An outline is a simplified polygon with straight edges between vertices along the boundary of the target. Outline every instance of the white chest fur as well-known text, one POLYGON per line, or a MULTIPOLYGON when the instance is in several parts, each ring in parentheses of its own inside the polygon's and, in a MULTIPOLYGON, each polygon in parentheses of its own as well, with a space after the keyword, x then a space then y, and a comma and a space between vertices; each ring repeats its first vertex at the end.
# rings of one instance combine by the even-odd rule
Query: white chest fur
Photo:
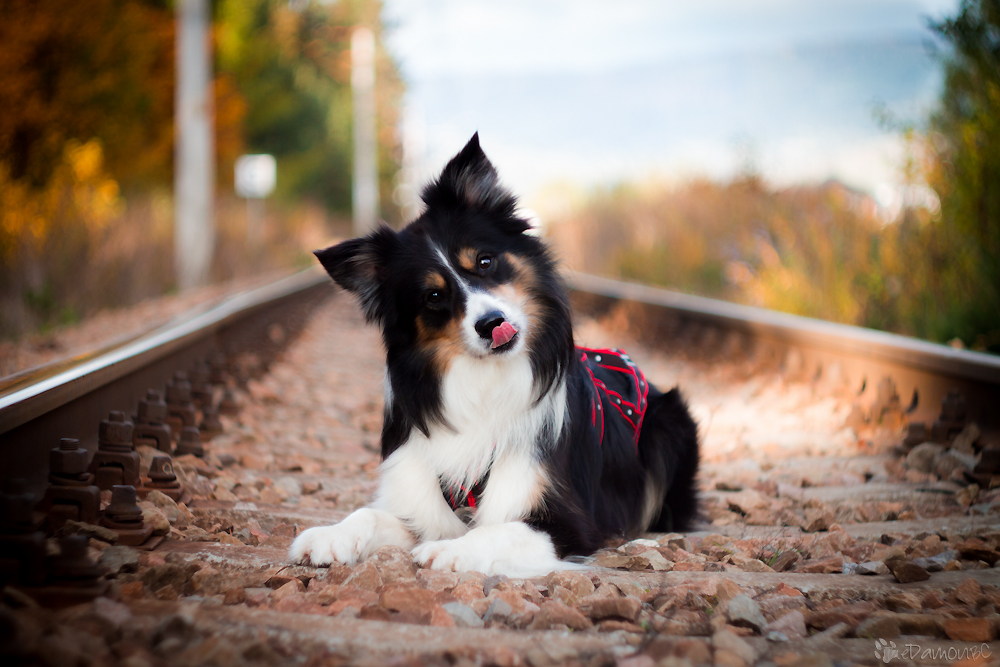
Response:
MULTIPOLYGON (((539 462, 546 431, 557 435, 562 429, 565 412, 565 384, 559 383, 538 402, 529 359, 523 354, 512 358, 480 359, 461 356, 454 360, 442 383, 443 410, 447 425, 434 424, 428 438, 415 429, 408 441, 389 457, 382 466, 383 483, 379 493, 381 504, 400 511, 404 502, 400 491, 421 489, 421 500, 431 501, 427 496, 436 494, 440 500, 431 504, 451 513, 440 493, 439 482, 469 489, 489 471, 489 480, 477 506, 475 525, 487 525, 523 519, 539 500, 547 484, 547 475, 539 462)), ((452 521, 441 516, 418 518, 423 512, 411 510, 406 513, 417 531, 439 532, 452 521)))
POLYGON ((538 401, 529 359, 525 353, 512 358, 480 359, 462 356, 455 359, 443 381, 442 394, 444 413, 448 426, 437 426, 419 447, 435 471, 446 480, 465 485, 476 482, 489 469, 511 458, 536 460, 540 434, 546 426, 560 430, 563 411, 554 409, 559 405, 556 394, 563 394, 561 385, 538 401))

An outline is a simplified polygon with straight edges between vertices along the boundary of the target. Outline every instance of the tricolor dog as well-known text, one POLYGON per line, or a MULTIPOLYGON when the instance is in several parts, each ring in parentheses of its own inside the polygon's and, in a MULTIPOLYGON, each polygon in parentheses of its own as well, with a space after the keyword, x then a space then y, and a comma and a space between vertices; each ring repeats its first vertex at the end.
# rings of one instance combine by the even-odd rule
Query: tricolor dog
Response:
POLYGON ((652 530, 686 530, 696 512, 697 428, 677 388, 664 394, 649 384, 631 359, 621 351, 575 347, 568 296, 548 248, 517 213, 516 200, 501 184, 476 135, 422 193, 426 211, 398 233, 384 226, 366 237, 350 240, 315 253, 335 282, 356 296, 367 320, 380 328, 386 352, 385 405, 379 487, 373 502, 336 525, 307 529, 291 545, 290 558, 297 562, 354 564, 386 544, 411 549, 417 563, 436 569, 527 577, 569 567, 564 557, 590 554, 610 541, 652 530))

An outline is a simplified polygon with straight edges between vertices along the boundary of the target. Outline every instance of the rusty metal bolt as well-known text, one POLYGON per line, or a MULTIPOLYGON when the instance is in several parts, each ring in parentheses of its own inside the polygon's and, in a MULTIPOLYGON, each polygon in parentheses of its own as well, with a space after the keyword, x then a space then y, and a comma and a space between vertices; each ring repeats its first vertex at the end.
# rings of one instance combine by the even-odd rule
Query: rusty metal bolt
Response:
POLYGON ((155 456, 151 462, 148 476, 151 481, 160 483, 167 482, 174 482, 177 478, 172 467, 172 459, 168 456, 155 456))
POLYGON ((182 432, 175 451, 176 455, 192 454, 199 457, 204 456, 204 450, 199 429, 195 427, 188 426, 183 428, 182 432))
POLYGON ((90 559, 88 551, 88 538, 82 535, 70 535, 59 539, 60 554, 52 559, 51 566, 51 576, 57 580, 75 580, 79 581, 96 579, 103 574, 104 570, 90 559))
POLYGON ((966 425, 967 407, 965 399, 958 389, 952 388, 942 399, 942 409, 939 417, 932 427, 932 437, 937 442, 946 443, 966 425))
POLYGON ((137 496, 136 489, 130 485, 114 485, 112 489, 111 503, 103 510, 106 518, 118 523, 142 522, 142 510, 137 504, 137 496))
POLYGON ((30 586, 38 586, 43 584, 46 576, 46 542, 45 533, 40 530, 44 523, 44 518, 34 512, 35 496, 29 492, 26 481, 21 478, 4 479, 0 491, 0 556, 3 562, 2 572, 5 583, 19 583, 30 586))
POLYGON ((250 380, 254 378, 251 368, 253 364, 252 362, 248 362, 241 364, 237 367, 235 375, 237 383, 240 387, 245 388, 247 387, 250 380))
POLYGON ((209 381, 215 385, 227 385, 230 379, 229 364, 224 353, 219 352, 212 355, 209 361, 210 369, 210 376, 209 381))
POLYGON ((137 418, 133 433, 133 446, 144 444, 154 446, 162 451, 171 451, 171 431, 169 426, 165 423, 167 418, 167 405, 159 391, 149 389, 144 400, 139 401, 137 418))
POLYGON ((127 420, 124 412, 118 411, 111 411, 107 420, 101 420, 99 427, 99 445, 130 450, 132 449, 133 426, 132 422, 127 420))
POLYGON ((209 366, 206 362, 199 362, 194 366, 189 375, 189 379, 192 386, 208 384, 211 370, 209 366))
POLYGON ((903 442, 903 446, 908 449, 912 448, 918 445, 930 441, 930 435, 925 422, 911 422, 908 426, 907 434, 903 442))
POLYGON ((167 383, 166 394, 168 413, 166 422, 170 427, 174 438, 178 438, 181 431, 184 427, 195 426, 197 418, 195 406, 191 399, 191 387, 186 374, 182 371, 177 371, 171 381, 167 383))
POLYGON ((58 448, 50 449, 50 474, 62 476, 79 476, 87 473, 88 463, 88 454, 87 450, 79 447, 79 440, 71 438, 62 438, 58 448))
POLYGON ((939 420, 943 422, 963 422, 966 420, 967 408, 965 399, 958 389, 952 388, 942 400, 942 408, 939 420))
POLYGON ((210 368, 207 363, 201 362, 196 364, 190 375, 192 401, 203 410, 212 404, 213 398, 213 391, 211 385, 209 384, 210 368))
POLYGON ((875 404, 880 407, 882 411, 900 407, 900 399, 895 382, 890 377, 886 376, 879 381, 876 388, 876 400, 875 404))
POLYGON ((191 383, 188 381, 186 373, 182 371, 177 371, 172 380, 168 381, 166 388, 166 401, 168 406, 186 404, 191 402, 191 383))
POLYGON ((167 405, 161 393, 157 390, 149 389, 144 400, 140 400, 138 406, 138 418, 141 423, 152 424, 156 424, 163 423, 167 414, 167 405))
POLYGON ((203 418, 199 427, 203 439, 210 438, 223 432, 223 426, 219 417, 219 410, 213 406, 207 405, 203 409, 203 418))
POLYGON ((0 493, 0 525, 13 529, 22 528, 31 528, 33 524, 33 511, 35 503, 35 496, 28 491, 26 481, 22 478, 4 479, 0 493))
POLYGON ((239 405, 233 392, 227 389, 223 396, 218 408, 220 413, 232 416, 239 412, 239 405))

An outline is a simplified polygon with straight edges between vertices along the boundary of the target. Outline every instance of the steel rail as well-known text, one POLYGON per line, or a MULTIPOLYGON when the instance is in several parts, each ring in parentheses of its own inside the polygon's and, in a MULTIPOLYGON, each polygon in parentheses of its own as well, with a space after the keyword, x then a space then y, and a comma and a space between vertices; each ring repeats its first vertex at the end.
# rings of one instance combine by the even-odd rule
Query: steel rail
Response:
POLYGON ((262 287, 233 295, 216 304, 199 307, 152 331, 109 348, 29 370, 0 380, 0 434, 159 360, 251 315, 257 310, 326 282, 328 276, 317 270, 307 270, 262 287))
MULTIPOLYGON (((0 463, 9 468, 11 460, 25 477, 40 477, 47 451, 62 437, 76 437, 89 449, 96 447, 96 425, 109 409, 131 410, 146 387, 161 386, 173 373, 220 349, 236 350, 231 338, 259 341, 267 325, 289 320, 282 312, 291 302, 314 303, 319 293, 333 294, 327 275, 318 269, 302 272, 266 286, 240 293, 190 312, 150 332, 90 353, 0 379, 0 463)), ((863 391, 884 377, 892 377, 906 403, 911 393, 929 415, 950 388, 959 388, 969 401, 971 418, 995 427, 1000 403, 1000 357, 940 345, 893 334, 844 325, 579 273, 566 273, 577 309, 599 314, 624 303, 643 311, 648 329, 646 339, 658 345, 670 345, 681 327, 699 332, 690 342, 723 348, 719 336, 708 335, 710 330, 735 332, 742 340, 735 346, 745 352, 770 345, 783 360, 789 350, 797 350, 806 376, 814 378, 836 365, 846 381, 859 382, 863 391)))
POLYGON ((258 288, 250 289, 194 309, 149 332, 70 359, 58 361, 0 379, 0 465, 6 477, 22 477, 33 487, 44 487, 48 452, 63 437, 79 438, 81 445, 94 452, 97 446, 97 425, 112 409, 131 413, 148 388, 162 388, 177 370, 185 370, 219 352, 235 355, 246 352, 270 353, 284 342, 273 340, 277 325, 280 339, 291 338, 304 321, 309 307, 332 292, 327 274, 315 267, 258 288))
POLYGON ((864 355, 874 359, 909 365, 923 370, 1000 385, 1000 356, 961 349, 896 334, 754 307, 581 273, 572 273, 566 277, 572 289, 621 300, 629 300, 663 307, 704 321, 741 329, 757 334, 768 334, 796 344, 822 345, 833 351, 864 355))
MULTIPOLYGON (((604 311, 613 303, 630 302, 648 311, 651 321, 659 324, 660 344, 669 343, 679 327, 691 326, 734 332, 746 339, 736 347, 751 348, 762 341, 779 349, 779 355, 791 349, 797 350, 806 376, 817 377, 833 366, 862 392, 869 388, 868 397, 874 394, 873 386, 885 376, 894 380, 905 403, 919 404, 924 416, 929 418, 949 389, 960 389, 970 403, 973 418, 986 425, 997 426, 1000 404, 1000 357, 929 342, 905 336, 810 318, 581 273, 567 272, 564 278, 578 297, 573 303, 581 310, 604 311), (594 303, 594 297, 609 301, 602 305, 594 303)), ((722 346, 717 336, 714 344, 722 346)))

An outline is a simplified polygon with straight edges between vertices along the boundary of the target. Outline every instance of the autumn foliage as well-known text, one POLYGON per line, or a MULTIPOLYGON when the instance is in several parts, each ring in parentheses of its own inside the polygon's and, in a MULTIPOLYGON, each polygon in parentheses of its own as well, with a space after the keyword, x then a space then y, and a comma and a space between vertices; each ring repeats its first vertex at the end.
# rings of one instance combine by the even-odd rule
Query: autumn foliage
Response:
MULTIPOLYGON (((173 284, 172 199, 174 136, 175 29, 174 3, 167 0, 0 0, 0 245, 0 337, 74 321, 95 309, 122 305, 169 290, 173 284)), ((335 3, 290 3, 280 0, 218 0, 213 6, 214 108, 218 186, 217 212, 220 241, 212 269, 213 280, 304 260, 306 251, 333 217, 350 213, 351 122, 349 51, 350 30, 361 22, 380 34, 379 3, 374 0, 346 0, 335 3), (244 204, 232 195, 233 163, 244 152, 271 152, 279 162, 278 194, 268 205, 266 250, 246 248, 244 204)), ((391 182, 398 160, 394 110, 402 89, 395 67, 380 46, 378 63, 383 201, 391 208, 391 182)))
POLYGON ((1000 0, 962 0, 957 15, 929 26, 944 40, 945 84, 937 110, 922 126, 900 128, 909 151, 899 171, 907 186, 900 211, 881 210, 872 198, 836 183, 786 188, 771 187, 750 173, 723 184, 699 180, 678 184, 626 185, 594 192, 577 210, 552 224, 551 233, 575 268, 788 312, 901 333, 986 351, 1000 352, 1000 0))
MULTIPOLYGON (((905 331, 909 324, 898 308, 908 276, 908 263, 900 251, 899 225, 888 224, 872 198, 837 183, 776 189, 750 174, 726 183, 698 180, 672 185, 621 186, 593 194, 577 211, 552 225, 550 231, 567 260, 580 269, 747 304, 830 320, 905 331)), ((927 210, 910 213, 928 218, 927 210)))
POLYGON ((118 0, 47 0, 43 4, 32 0, 4 0, 0 28, 0 100, 0 150, 10 178, 42 188, 63 160, 66 143, 72 140, 84 142, 94 139, 101 141, 104 167, 117 180, 127 186, 168 181, 171 174, 173 97, 173 52, 174 30, 172 11, 161 3, 118 0))

